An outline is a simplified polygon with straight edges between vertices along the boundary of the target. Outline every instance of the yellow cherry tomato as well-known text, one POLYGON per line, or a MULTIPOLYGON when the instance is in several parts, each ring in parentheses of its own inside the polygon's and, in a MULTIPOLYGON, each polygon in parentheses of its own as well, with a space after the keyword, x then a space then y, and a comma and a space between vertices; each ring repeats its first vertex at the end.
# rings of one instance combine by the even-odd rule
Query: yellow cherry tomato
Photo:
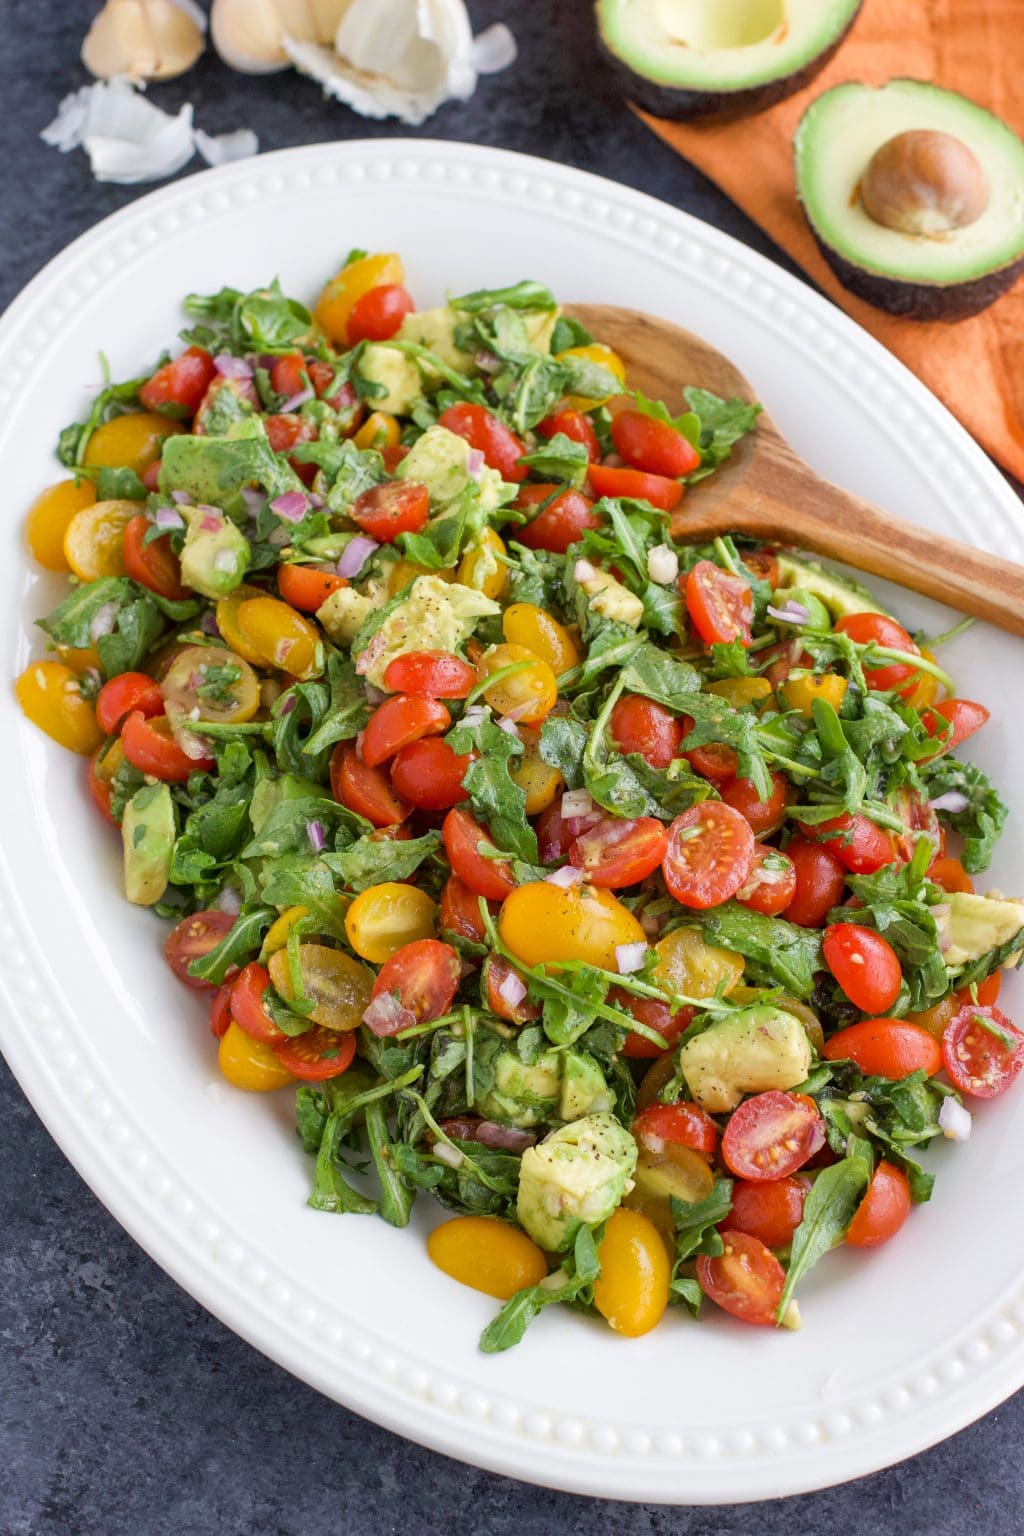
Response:
POLYGON ((265 964, 270 955, 286 946, 291 929, 300 919, 308 914, 308 908, 302 905, 298 905, 285 909, 269 928, 263 942, 259 959, 265 964))
POLYGON ((505 944, 527 966, 571 960, 577 960, 613 971, 617 970, 615 946, 643 941, 646 937, 638 920, 610 891, 584 885, 563 889, 545 880, 520 885, 505 899, 499 919, 499 932, 505 944))
POLYGON ((63 544, 65 560, 76 577, 85 582, 124 574, 124 531, 129 521, 139 514, 140 502, 119 499, 95 502, 77 511, 66 526, 63 544))
POLYGON ((580 651, 576 641, 570 631, 544 610, 530 603, 515 603, 506 608, 502 617, 502 630, 506 641, 526 648, 550 666, 556 677, 579 663, 580 651))
POLYGON ((713 998, 723 981, 727 994, 741 980, 744 970, 744 961, 741 956, 725 949, 707 944, 700 929, 693 927, 680 927, 664 937, 655 946, 658 958, 653 977, 659 985, 683 995, 702 999, 713 998))
POLYGON ((479 681, 483 681, 506 668, 517 666, 517 670, 499 678, 484 690, 484 699, 497 714, 527 725, 539 724, 549 714, 557 699, 557 682, 552 667, 524 646, 505 643, 488 647, 480 658, 477 668, 479 681))
POLYGON ((386 285, 401 285, 404 280, 404 270, 400 257, 393 253, 378 253, 362 257, 347 264, 326 284, 314 308, 314 319, 329 340, 341 347, 348 346, 348 321, 352 308, 358 299, 374 287, 386 285))
POLYGON ((937 1040, 941 1042, 947 1026, 960 1009, 961 1005, 954 993, 925 1010, 904 1015, 906 1021, 919 1025, 937 1040))
POLYGON ((456 579, 458 583, 478 591, 491 600, 498 600, 503 596, 509 582, 509 569, 504 559, 506 548, 500 537, 492 528, 486 527, 464 553, 457 568, 456 579))
POLYGON ((29 665, 17 680, 15 687, 16 697, 27 718, 46 734, 65 748, 82 755, 92 755, 104 740, 104 734, 97 723, 93 705, 82 695, 79 678, 61 662, 39 661, 29 665))
POLYGON ((705 691, 713 693, 726 699, 733 708, 740 708, 768 697, 772 691, 771 685, 766 678, 758 677, 724 678, 705 684, 705 691))
POLYGON ((110 783, 125 760, 124 748, 119 737, 109 739, 105 747, 99 748, 95 756, 94 765, 95 776, 103 783, 110 783))
MULTIPOLYGON (((940 686, 938 679, 929 673, 922 672, 917 675, 917 680, 907 702, 914 708, 920 710, 935 703, 938 697, 940 686)), ((921 656, 934 664, 937 659, 934 653, 926 647, 921 647, 921 656)))
POLYGON ((512 779, 526 795, 525 814, 530 817, 538 815, 548 808, 564 787, 564 782, 561 773, 543 760, 540 754, 540 733, 527 727, 519 727, 519 735, 525 750, 521 756, 510 759, 509 772, 512 779))
POLYGON ((222 636, 231 649, 252 665, 262 667, 267 665, 264 657, 247 642, 238 624, 238 611, 243 603, 262 598, 266 595, 261 589, 243 584, 217 602, 215 612, 216 622, 222 636))
POLYGON ((396 446, 400 440, 400 428, 397 419, 391 414, 374 411, 369 415, 364 423, 354 435, 353 441, 358 448, 362 450, 375 448, 379 450, 383 448, 396 446))
POLYGON ((68 479, 51 486, 36 499, 29 511, 25 527, 26 540, 32 554, 38 563, 48 570, 65 573, 70 569, 64 552, 64 538, 68 525, 76 513, 93 504, 96 499, 96 491, 92 481, 68 479))
POLYGON ((665 1312, 669 1297, 670 1263, 664 1242, 654 1225, 639 1211, 619 1207, 610 1217, 598 1253, 601 1270, 594 1282, 594 1304, 611 1328, 627 1337, 639 1337, 655 1327, 665 1312))
POLYGON ((519 1289, 541 1283, 549 1270, 541 1249, 525 1234, 497 1218, 484 1216, 465 1216, 444 1222, 431 1233, 427 1242, 428 1254, 435 1265, 456 1281, 500 1300, 509 1300, 519 1289))
POLYGON ((169 716, 198 718, 210 722, 228 724, 247 721, 255 715, 260 705, 259 682, 250 664, 222 646, 187 646, 173 660, 164 677, 161 686, 169 716))
MULTIPOLYGON (((310 1016, 319 1024, 334 1031, 348 1031, 358 1027, 369 1002, 374 978, 366 969, 344 952, 316 943, 302 943, 299 948, 303 996, 315 1002, 310 1016)), ((268 968, 275 988, 285 999, 293 996, 287 949, 279 949, 269 957, 268 968)))
POLYGON ((409 585, 420 575, 429 575, 450 583, 455 580, 455 574, 450 568, 435 571, 403 558, 395 562, 388 568, 386 582, 388 597, 392 597, 409 585))
POLYGON ((262 664, 285 672, 302 680, 315 675, 322 669, 322 646, 318 629, 289 605, 276 598, 261 596, 243 601, 236 610, 237 626, 248 648, 262 658, 262 664))
POLYGON ((164 440, 185 431, 183 423, 157 413, 134 412, 116 417, 99 426, 90 437, 83 456, 84 464, 91 467, 129 468, 140 474, 160 457, 164 440))
POLYGON ((100 670, 100 660, 98 651, 96 647, 80 648, 73 648, 57 644, 56 653, 59 660, 77 674, 81 675, 91 670, 100 670))
POLYGON ((248 1035, 232 1020, 220 1041, 218 1051, 218 1064, 223 1075, 237 1088, 252 1092, 266 1092, 286 1085, 294 1081, 293 1075, 279 1060, 269 1045, 248 1035))
POLYGON ((659 1100, 662 1088, 675 1074, 676 1067, 675 1054, 669 1051, 655 1059, 642 1078, 637 1090, 636 1107, 638 1111, 659 1100))
POLYGON ((798 711, 807 718, 811 718, 814 699, 822 699, 838 711, 842 703, 848 686, 845 679, 834 673, 814 674, 807 672, 794 672, 781 687, 782 697, 787 707, 798 711))
POLYGON ((358 894, 345 914, 346 934, 354 950, 365 959, 380 965, 408 942, 435 936, 436 904, 426 893, 413 886, 396 882, 383 882, 358 894))
MULTIPOLYGON (((557 354, 557 361, 574 358, 593 363, 606 369, 621 381, 625 379, 626 369, 622 359, 610 348, 602 343, 592 343, 572 348, 557 354)), ((599 399, 591 399, 575 395, 568 395, 565 402, 570 408, 582 411, 589 411, 605 403, 612 396, 605 396, 599 399)))
POLYGON ((623 1201, 630 1209, 641 1212, 657 1231, 672 1252, 675 1247, 675 1226, 670 1202, 675 1199, 690 1203, 700 1202, 713 1192, 714 1176, 708 1160, 691 1148, 666 1141, 656 1154, 641 1144, 632 1188, 623 1201))

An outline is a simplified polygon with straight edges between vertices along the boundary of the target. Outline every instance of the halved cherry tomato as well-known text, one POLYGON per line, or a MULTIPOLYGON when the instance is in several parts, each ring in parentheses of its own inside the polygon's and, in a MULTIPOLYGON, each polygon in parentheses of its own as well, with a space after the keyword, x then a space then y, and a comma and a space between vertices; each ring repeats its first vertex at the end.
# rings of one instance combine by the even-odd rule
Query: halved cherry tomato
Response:
POLYGON ((943 1053, 938 1043, 925 1029, 908 1021, 888 1018, 874 1018, 864 1020, 840 1030, 827 1041, 821 1054, 827 1060, 850 1060, 866 1075, 899 1080, 918 1070, 924 1070, 929 1077, 940 1071, 943 1063, 943 1053))
POLYGON ((846 1242, 855 1247, 876 1247, 888 1241, 903 1225, 910 1211, 912 1201, 908 1180, 902 1171, 892 1163, 882 1160, 874 1171, 869 1187, 852 1220, 846 1234, 846 1242))
POLYGON ((353 745, 340 743, 333 751, 330 766, 331 791, 333 798, 355 813, 363 816, 378 828, 394 826, 402 822, 411 814, 412 806, 401 798, 385 773, 378 768, 371 768, 362 761, 353 745))
POLYGON ((569 850, 569 860, 574 867, 583 870, 592 885, 612 889, 619 889, 639 882, 654 872, 662 862, 668 847, 668 835, 662 822, 652 817, 629 819, 606 816, 574 840, 569 850))
POLYGON ((550 439, 559 434, 566 436, 571 440, 582 444, 586 449, 591 463, 600 459, 600 448, 596 432, 589 417, 582 412, 567 408, 555 412, 542 420, 534 429, 537 435, 545 439, 550 439))
MULTIPOLYGON (((112 786, 109 775, 104 771, 105 750, 102 744, 90 757, 87 772, 87 784, 91 798, 99 811, 112 826, 119 826, 111 811, 112 786)), ((120 749, 120 742, 115 744, 120 749)))
POLYGON ((372 288, 357 298, 349 313, 347 326, 349 346, 353 346, 364 340, 381 341, 390 339, 398 332, 406 315, 414 311, 416 305, 405 287, 399 284, 382 284, 372 288))
POLYGON ((675 1104, 653 1103, 642 1109, 633 1121, 632 1130, 634 1138, 652 1152, 659 1153, 666 1142, 691 1148, 711 1161, 714 1157, 718 1142, 718 1128, 709 1115, 693 1102, 685 1101, 675 1104))
POLYGON ((162 459, 157 459, 154 463, 146 467, 140 475, 143 484, 148 492, 155 493, 159 491, 159 478, 162 465, 162 459))
POLYGON ((454 874, 473 892, 490 900, 501 901, 516 886, 511 867, 507 860, 487 856, 479 851, 481 847, 497 850, 487 833, 466 811, 456 808, 450 810, 443 823, 442 834, 446 851, 454 874))
POLYGON ((948 1075, 957 1088, 974 1097, 987 1099, 1000 1095, 1010 1086, 1024 1066, 1024 1034, 997 1008, 969 1003, 960 1009, 945 1029, 942 1040, 941 1057, 948 1075))
POLYGON ((124 560, 126 575, 170 601, 182 601, 190 595, 189 590, 182 584, 180 563, 171 546, 169 535, 165 534, 145 545, 143 541, 154 525, 142 515, 130 519, 124 530, 124 560))
POLYGON ((762 800, 752 780, 738 777, 729 780, 720 787, 720 793, 725 803, 741 813, 748 822, 756 836, 762 836, 776 829, 781 823, 786 805, 790 797, 790 785, 784 773, 773 770, 770 775, 773 790, 767 799, 762 800))
POLYGON ((788 856, 773 847, 756 843, 753 861, 746 880, 736 893, 736 899, 751 910, 770 916, 780 914, 791 902, 796 886, 796 869, 788 856))
POLYGON ((355 1031, 341 1033, 316 1025, 309 1030, 292 1038, 286 1035, 273 1042, 271 1048, 280 1062, 297 1080, 310 1082, 323 1081, 341 1075, 350 1067, 355 1056, 356 1044, 355 1031))
POLYGON ((139 711, 147 718, 163 714, 164 702, 159 685, 148 675, 137 672, 126 672, 111 678, 100 690, 95 704, 97 721, 106 735, 115 735, 126 715, 133 711, 139 711))
POLYGON ((169 414, 194 415, 216 371, 211 353, 200 347, 191 346, 176 358, 159 368, 139 391, 139 401, 147 411, 163 411, 169 414))
MULTIPOLYGON (((920 654, 918 648, 906 630, 896 621, 883 614, 871 613, 843 615, 835 624, 835 632, 846 634, 860 644, 873 643, 881 647, 915 655, 920 654)), ((864 676, 869 688, 882 691, 894 689, 901 692, 907 691, 902 685, 910 684, 910 690, 914 687, 919 673, 909 664, 888 662, 878 667, 865 669, 864 676)))
POLYGON ((600 464, 592 464, 588 472, 591 487, 597 497, 627 498, 645 501, 659 510, 670 512, 678 506, 684 494, 684 487, 681 481, 631 468, 616 467, 600 464))
POLYGON ((866 815, 845 813, 815 825, 800 823, 805 838, 824 843, 848 871, 857 874, 872 874, 896 859, 891 837, 866 815))
POLYGON ((446 810, 466 799, 468 794, 462 786, 462 780, 471 761, 471 754, 457 754, 439 737, 428 737, 401 748, 392 761, 391 780, 395 790, 405 801, 421 810, 446 810))
POLYGON ((793 838, 787 845, 785 851, 795 867, 796 885, 794 896, 783 914, 789 921, 805 927, 822 927, 830 910, 841 902, 845 886, 846 870, 828 844, 816 844, 801 838, 793 838))
POLYGON ((753 600, 751 588, 747 582, 707 560, 699 560, 685 577, 680 576, 679 581, 690 620, 699 638, 707 645, 730 642, 739 639, 743 645, 748 645, 752 639, 753 600))
POLYGON ((990 711, 982 704, 968 700, 953 698, 939 702, 923 712, 924 725, 930 734, 936 736, 948 725, 953 726, 950 739, 936 756, 953 751, 984 726, 990 717, 990 711), (934 718, 936 714, 942 717, 941 723, 934 718))
POLYGON ((148 720, 140 708, 127 715, 121 730, 121 738, 127 760, 142 772, 169 783, 185 782, 193 772, 210 772, 215 765, 215 759, 204 755, 198 758, 191 758, 172 736, 168 721, 161 715, 148 720))
POLYGON ((398 466, 411 450, 407 445, 399 443, 385 445, 387 446, 380 450, 386 472, 394 476, 398 466))
POLYGON ((283 1037, 284 1033, 274 1021, 264 1005, 263 994, 272 985, 269 971, 258 962, 254 961, 247 964, 239 973, 233 984, 230 1010, 231 1016, 241 1029, 252 1038, 271 1043, 283 1037))
POLYGON ((426 485, 411 480, 386 482, 359 493, 348 515, 371 537, 382 542, 393 543, 400 534, 418 532, 429 519, 429 493, 426 485))
POLYGON ((277 357, 270 367, 270 383, 274 393, 287 397, 291 397, 301 392, 311 384, 305 360, 301 353, 296 352, 277 357))
POLYGON ((487 1004, 490 1010, 507 1021, 520 1025, 540 1017, 541 1009, 530 1001, 522 989, 524 985, 520 974, 512 964, 502 956, 493 954, 486 959, 483 972, 487 1004))
POLYGON ((210 1029, 215 1039, 222 1039, 232 1021, 230 1006, 231 997, 234 981, 227 981, 220 986, 215 994, 211 1004, 210 1017, 210 1029))
POLYGON ((737 1177, 753 1181, 775 1180, 794 1173, 825 1144, 825 1126, 815 1101, 805 1094, 769 1090, 744 1100, 730 1117, 722 1137, 722 1156, 727 1166, 737 1177))
POLYGON ((560 811, 560 800, 557 800, 539 816, 536 826, 540 862, 544 864, 557 863, 566 857, 573 840, 573 835, 560 811))
POLYGON ((281 598, 292 607, 304 613, 315 613, 331 594, 349 586, 349 581, 333 572, 321 570, 317 566, 283 563, 277 569, 277 583, 281 598))
MULTIPOLYGON (((721 744, 711 743, 685 751, 685 735, 683 756, 687 759, 694 772, 719 788, 737 776, 738 762, 737 753, 730 747, 721 744)), ((691 729, 693 722, 689 717, 683 716, 684 731, 691 729)))
POLYGON ((338 413, 348 413, 344 425, 344 435, 354 433, 362 420, 365 408, 356 395, 352 384, 346 381, 336 388, 331 389, 337 376, 337 368, 332 364, 316 359, 309 359, 305 367, 318 398, 325 399, 328 405, 338 413))
POLYGON ((974 893, 974 885, 959 859, 951 857, 936 857, 927 869, 927 877, 948 893, 974 893))
POLYGON ((194 989, 209 989, 212 984, 191 975, 188 968, 193 961, 203 958, 223 940, 234 925, 234 917, 216 908, 197 912, 181 920, 167 937, 164 947, 164 955, 172 971, 184 984, 194 989))
POLYGON ((438 650, 403 653, 390 662, 384 674, 384 686, 395 692, 434 699, 466 697, 477 681, 475 668, 454 653, 438 650))
POLYGON ((699 1256, 696 1261, 696 1275, 702 1291, 719 1306, 732 1315, 749 1324, 767 1326, 774 1325, 785 1281, 785 1273, 777 1258, 761 1240, 742 1231, 729 1231, 723 1234, 724 1251, 719 1257, 699 1256))
POLYGON ((588 497, 576 490, 561 490, 556 484, 531 484, 521 488, 514 504, 518 509, 528 512, 535 508, 542 508, 528 523, 514 530, 514 538, 526 547, 564 554, 571 545, 581 539, 586 531, 600 527, 603 519, 592 511, 593 503, 588 497))
MULTIPOLYGON (((673 1047, 694 1016, 695 1009, 683 1008, 673 1015, 667 1004, 653 998, 639 997, 620 988, 613 988, 607 998, 611 1005, 631 1014, 637 1021, 656 1031, 666 1042, 668 1048, 673 1047)), ((652 1059, 664 1055, 663 1049, 636 1031, 632 1031, 627 1035, 623 1048, 623 1054, 630 1059, 652 1059)))
POLYGON ((451 723, 451 715, 447 708, 437 700, 425 697, 397 694, 382 703, 370 717, 364 732, 362 744, 363 761, 367 766, 376 767, 390 758, 403 746, 427 736, 439 735, 447 730, 451 723))
MULTIPOLYGON (((275 453, 287 454, 300 443, 314 441, 317 436, 317 427, 314 421, 293 412, 272 414, 265 417, 264 422, 269 443, 275 453)), ((314 465, 303 465, 295 468, 316 473, 314 465)))
POLYGON ((652 768, 666 769, 677 754, 683 735, 683 723, 666 708, 654 701, 638 695, 625 694, 618 699, 612 711, 609 726, 611 737, 623 754, 637 753, 642 756, 652 768))
POLYGON ((964 988, 955 994, 958 1006, 962 1007, 975 1002, 983 1006, 990 1005, 996 1002, 999 996, 1001 988, 1001 972, 997 970, 984 980, 975 986, 976 997, 971 997, 971 988, 964 988))
POLYGON ((823 952, 826 963, 845 995, 863 1012, 875 1015, 884 1014, 897 1001, 902 983, 902 970, 898 956, 886 939, 875 930, 853 923, 837 923, 826 928, 823 940, 823 952))
POLYGON ((733 1187, 731 1210, 719 1230, 723 1232, 741 1231, 755 1238, 771 1249, 788 1247, 803 1215, 803 1208, 810 1186, 806 1177, 784 1177, 767 1181, 736 1180, 733 1187))
POLYGON ((743 565, 756 576, 765 581, 775 590, 780 584, 780 571, 778 558, 774 552, 766 547, 757 549, 740 551, 743 565))
POLYGON ((651 474, 676 479, 689 474, 700 466, 701 456, 685 436, 670 425, 637 410, 626 409, 616 412, 612 419, 611 434, 616 450, 630 466, 651 474))
POLYGON ((525 452, 525 445, 515 433, 482 406, 470 403, 459 403, 446 408, 438 419, 438 424, 466 441, 475 449, 482 453, 486 464, 499 472, 505 481, 515 483, 525 481, 528 469, 518 462, 525 452))
POLYGON ((663 861, 664 878, 672 896, 684 906, 700 909, 716 906, 732 897, 748 878, 754 856, 754 838, 749 824, 740 813, 722 803, 709 801, 693 807, 675 819, 669 828, 668 848, 663 861))
POLYGON ((461 963, 458 953, 451 945, 432 938, 423 938, 404 945, 384 962, 373 986, 371 1000, 388 993, 397 992, 400 1005, 414 1014, 417 1020, 422 1022, 438 1018, 448 1012, 461 979, 461 963))
MULTIPOLYGON (((439 927, 442 932, 450 931, 478 943, 484 942, 486 934, 480 912, 479 897, 455 875, 451 875, 442 890, 439 911, 439 927)), ((488 904, 494 916, 493 908, 488 904)))

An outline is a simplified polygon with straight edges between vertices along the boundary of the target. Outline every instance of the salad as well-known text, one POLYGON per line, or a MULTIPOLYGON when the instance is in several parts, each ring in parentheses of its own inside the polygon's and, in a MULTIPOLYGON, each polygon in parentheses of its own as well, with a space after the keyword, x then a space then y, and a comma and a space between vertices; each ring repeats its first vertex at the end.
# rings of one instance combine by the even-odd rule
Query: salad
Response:
POLYGON ((17 679, 20 704, 37 727, 87 759, 90 797, 123 839, 125 896, 174 923, 164 949, 174 973, 208 1003, 219 1071, 242 1091, 293 1090, 316 1210, 406 1223, 421 1190, 453 1213, 428 1238, 429 1255, 444 1272, 504 1303, 480 1340, 488 1352, 514 1345, 541 1308, 564 1302, 633 1337, 651 1330, 671 1305, 699 1315, 707 1299, 746 1324, 797 1327, 800 1281, 832 1246, 886 1243, 933 1190, 919 1153, 936 1139, 967 1140, 973 1103, 1004 1092, 1024 1065, 1024 1035, 997 1007, 1001 971, 1024 949, 1024 901, 974 892, 1008 813, 995 787, 959 751, 989 712, 959 695, 936 654, 945 639, 913 636, 862 587, 792 553, 733 538, 686 543, 686 502, 756 422, 758 408, 683 382, 678 412, 631 389, 621 360, 531 281, 416 311, 397 256, 354 251, 310 311, 279 288, 187 297, 184 345, 132 380, 108 384, 57 447, 68 474, 31 508, 26 536, 41 565, 70 575, 68 595, 41 623, 51 651, 17 679))

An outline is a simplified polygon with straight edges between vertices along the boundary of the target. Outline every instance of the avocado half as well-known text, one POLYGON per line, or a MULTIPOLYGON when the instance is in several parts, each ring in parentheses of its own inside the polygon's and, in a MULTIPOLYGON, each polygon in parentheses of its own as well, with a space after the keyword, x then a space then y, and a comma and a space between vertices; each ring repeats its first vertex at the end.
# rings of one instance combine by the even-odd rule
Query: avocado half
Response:
POLYGON ((818 73, 839 46, 855 20, 864 0, 596 0, 595 10, 599 43, 621 79, 631 100, 656 115, 676 120, 714 115, 725 119, 759 112, 803 87, 818 73))
POLYGON ((840 282, 858 297, 897 316, 949 322, 978 313, 1007 291, 1024 268, 1024 144, 1003 121, 965 97, 926 82, 898 79, 875 88, 859 83, 842 84, 821 95, 807 109, 798 127, 794 143, 797 190, 816 242, 840 282), (876 221, 867 213, 861 194, 862 181, 877 151, 901 134, 933 132, 950 136, 972 153, 988 183, 987 203, 980 215, 964 226, 933 235, 911 234, 876 221))

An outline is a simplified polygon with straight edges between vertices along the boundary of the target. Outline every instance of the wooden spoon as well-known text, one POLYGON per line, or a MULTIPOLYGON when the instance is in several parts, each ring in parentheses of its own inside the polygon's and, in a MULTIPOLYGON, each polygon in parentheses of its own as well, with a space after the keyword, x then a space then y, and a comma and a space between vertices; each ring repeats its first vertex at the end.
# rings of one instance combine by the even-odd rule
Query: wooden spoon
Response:
MULTIPOLYGON (((899 584, 1019 635, 1024 635, 1024 567, 905 522, 823 479, 794 453, 766 412, 760 415, 756 430, 741 439, 724 465, 692 490, 672 517, 671 532, 678 541, 702 542, 733 530, 771 542, 810 551, 899 584)), ((753 401, 757 398, 747 380, 726 357, 692 333, 638 311, 600 305, 576 305, 568 310, 624 360, 630 384, 678 409, 682 385, 693 383, 723 396, 753 401)))

